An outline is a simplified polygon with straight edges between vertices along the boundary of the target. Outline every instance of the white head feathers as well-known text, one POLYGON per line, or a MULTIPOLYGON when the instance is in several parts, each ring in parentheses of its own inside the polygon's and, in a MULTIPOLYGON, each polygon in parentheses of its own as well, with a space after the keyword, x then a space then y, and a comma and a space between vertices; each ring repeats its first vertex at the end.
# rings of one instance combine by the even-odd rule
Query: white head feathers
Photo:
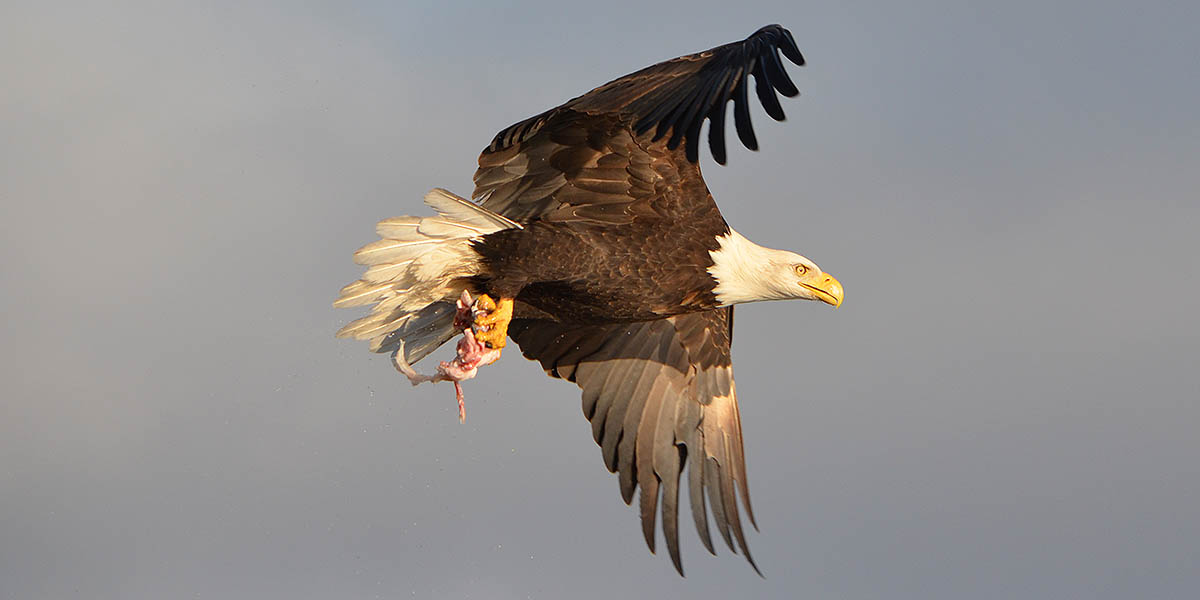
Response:
POLYGON ((820 300, 835 306, 841 303, 842 289, 836 279, 826 274, 812 261, 796 253, 759 246, 732 229, 729 233, 716 239, 721 247, 709 253, 714 263, 707 270, 716 282, 714 293, 722 306, 755 301, 793 299, 820 300))

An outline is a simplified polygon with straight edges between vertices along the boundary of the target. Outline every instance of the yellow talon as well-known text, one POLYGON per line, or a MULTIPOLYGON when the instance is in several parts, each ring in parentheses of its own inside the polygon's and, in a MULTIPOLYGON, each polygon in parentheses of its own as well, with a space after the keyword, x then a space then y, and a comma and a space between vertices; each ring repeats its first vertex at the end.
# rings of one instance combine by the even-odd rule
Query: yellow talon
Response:
POLYGON ((485 294, 478 297, 475 303, 475 308, 483 312, 475 317, 472 327, 476 340, 494 349, 502 349, 506 344, 508 327, 512 317, 514 303, 512 299, 501 298, 498 303, 485 294))

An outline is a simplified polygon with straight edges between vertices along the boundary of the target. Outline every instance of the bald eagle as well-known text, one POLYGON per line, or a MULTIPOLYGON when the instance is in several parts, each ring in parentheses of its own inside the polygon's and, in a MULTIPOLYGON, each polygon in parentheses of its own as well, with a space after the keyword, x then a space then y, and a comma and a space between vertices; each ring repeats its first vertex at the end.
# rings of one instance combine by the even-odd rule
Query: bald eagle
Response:
POLYGON ((739 504, 753 525, 730 352, 734 305, 763 300, 808 299, 839 306, 844 295, 840 283, 803 255, 759 246, 729 227, 716 206, 698 167, 701 125, 708 120, 707 141, 715 162, 724 164, 726 104, 732 100, 736 135, 749 150, 758 149, 749 114, 750 75, 763 109, 777 121, 785 118, 775 92, 790 97, 799 93, 782 65, 780 54, 799 66, 805 62, 789 30, 770 24, 741 41, 663 62, 623 77, 500 131, 479 156, 472 202, 437 188, 425 197, 437 216, 388 218, 377 225, 380 239, 356 251, 355 261, 368 267, 360 279, 344 287, 335 307, 374 305, 370 314, 345 326, 337 335, 368 341, 374 352, 391 352, 396 366, 418 382, 411 365, 461 333, 456 362, 443 363, 436 378, 458 382, 497 357, 509 337, 550 376, 576 383, 582 390, 582 405, 609 472, 618 473, 621 495, 628 505, 640 487, 640 515, 646 543, 654 552, 656 519, 661 509, 663 533, 673 564, 682 576, 678 539, 679 484, 686 466, 687 490, 699 538, 714 555, 707 513, 733 553, 740 549, 755 570, 740 517, 739 504))

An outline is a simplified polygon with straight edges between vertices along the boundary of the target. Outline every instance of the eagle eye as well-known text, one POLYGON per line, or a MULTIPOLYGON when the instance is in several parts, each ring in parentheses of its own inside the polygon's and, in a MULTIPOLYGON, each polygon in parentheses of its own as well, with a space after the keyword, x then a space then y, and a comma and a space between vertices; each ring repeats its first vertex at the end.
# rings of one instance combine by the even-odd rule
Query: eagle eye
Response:
POLYGON ((809 270, 807 266, 803 264, 797 264, 793 267, 795 271, 798 276, 804 276, 809 270))

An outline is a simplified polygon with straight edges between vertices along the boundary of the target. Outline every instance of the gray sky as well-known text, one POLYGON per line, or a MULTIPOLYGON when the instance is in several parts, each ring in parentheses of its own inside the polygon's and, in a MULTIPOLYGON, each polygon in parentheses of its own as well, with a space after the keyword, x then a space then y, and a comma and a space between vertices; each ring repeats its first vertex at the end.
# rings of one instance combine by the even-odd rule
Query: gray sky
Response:
POLYGON ((176 4, 0 7, 0 310, 0 598, 611 598, 617 596, 863 598, 1191 598, 1200 587, 1200 268, 1200 81, 1196 2, 916 2, 691 2, 670 7, 643 2, 335 6, 176 4), (468 195, 476 154, 498 129, 641 66, 743 37, 771 21, 790 27, 811 66, 789 69, 804 95, 784 102, 790 120, 780 125, 755 112, 762 152, 733 149, 727 168, 703 158, 707 180, 731 224, 759 243, 799 251, 842 279, 848 297, 841 310, 799 301, 742 307, 734 346, 752 495, 762 531, 750 538, 765 581, 729 551, 710 558, 689 526, 682 535, 686 581, 644 547, 634 510, 621 503, 615 478, 604 470, 573 385, 549 379, 515 351, 468 385, 468 424, 460 427, 449 386, 412 388, 362 344, 333 339, 334 330, 357 313, 330 308, 337 289, 360 273, 349 257, 383 217, 425 211, 420 195, 437 185, 468 195))

